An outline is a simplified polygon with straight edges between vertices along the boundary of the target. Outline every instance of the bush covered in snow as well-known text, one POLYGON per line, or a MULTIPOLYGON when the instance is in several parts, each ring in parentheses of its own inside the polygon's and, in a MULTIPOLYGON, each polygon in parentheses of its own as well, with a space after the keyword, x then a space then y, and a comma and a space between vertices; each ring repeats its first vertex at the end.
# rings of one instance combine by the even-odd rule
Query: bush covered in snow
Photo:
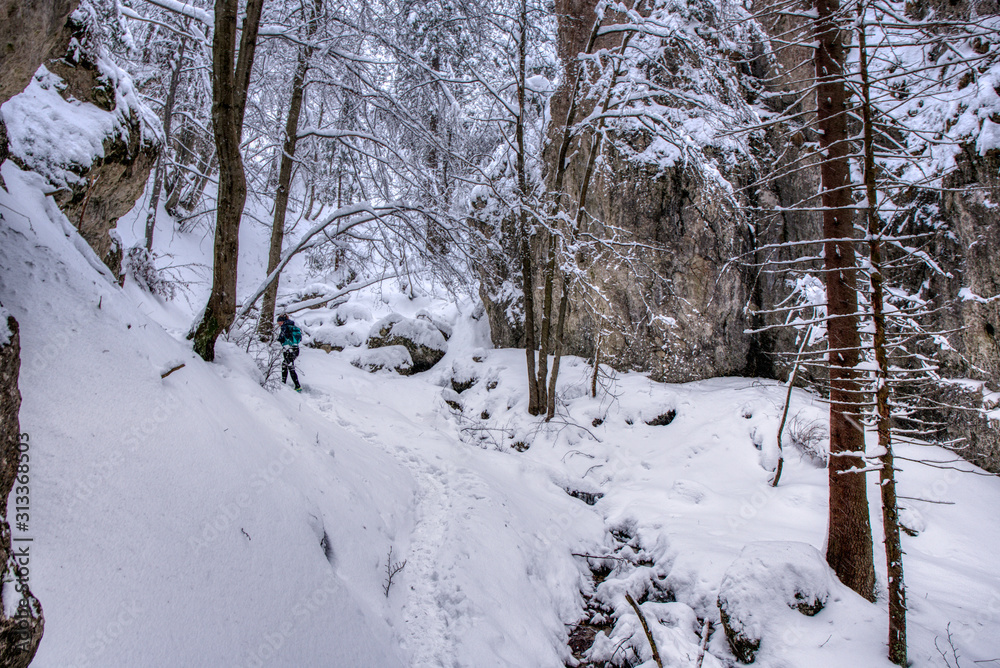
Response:
POLYGON ((128 276, 138 285, 151 294, 159 296, 167 300, 173 299, 176 295, 176 286, 174 282, 163 276, 162 272, 155 266, 155 257, 151 252, 140 246, 136 246, 129 249, 125 259, 124 268, 128 276))

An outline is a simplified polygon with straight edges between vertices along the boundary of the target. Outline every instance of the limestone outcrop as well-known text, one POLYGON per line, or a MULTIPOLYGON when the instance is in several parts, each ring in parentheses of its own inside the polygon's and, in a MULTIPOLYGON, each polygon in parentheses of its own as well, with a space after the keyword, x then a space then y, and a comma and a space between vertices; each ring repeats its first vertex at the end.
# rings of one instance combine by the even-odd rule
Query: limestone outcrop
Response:
POLYGON ((73 13, 58 36, 62 43, 53 45, 41 68, 37 67, 23 91, 5 103, 2 116, 9 138, 10 157, 19 167, 39 173, 51 183, 55 201, 102 261, 117 275, 121 272, 122 248, 111 232, 120 216, 128 212, 140 198, 160 148, 162 134, 157 116, 141 101, 130 76, 111 61, 92 33, 94 17, 81 9, 73 13))

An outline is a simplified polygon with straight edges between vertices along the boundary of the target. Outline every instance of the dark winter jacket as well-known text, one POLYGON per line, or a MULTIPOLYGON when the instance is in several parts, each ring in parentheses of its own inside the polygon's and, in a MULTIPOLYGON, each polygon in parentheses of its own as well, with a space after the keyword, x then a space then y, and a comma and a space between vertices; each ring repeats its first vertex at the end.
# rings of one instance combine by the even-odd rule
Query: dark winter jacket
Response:
POLYGON ((301 340, 301 331, 293 321, 287 320, 281 325, 278 337, 278 342, 284 346, 297 346, 301 340))

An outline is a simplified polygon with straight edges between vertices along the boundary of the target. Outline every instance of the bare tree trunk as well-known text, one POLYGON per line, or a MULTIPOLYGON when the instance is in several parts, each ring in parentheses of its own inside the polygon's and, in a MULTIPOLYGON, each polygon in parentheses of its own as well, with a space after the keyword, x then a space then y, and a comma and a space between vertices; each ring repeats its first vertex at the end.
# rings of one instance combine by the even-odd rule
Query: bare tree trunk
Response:
POLYGON ((181 207, 191 212, 200 200, 209 181, 209 176, 217 165, 217 152, 213 149, 210 154, 199 161, 198 166, 201 176, 196 177, 196 181, 186 196, 181 201, 181 189, 177 188, 175 197, 173 192, 165 207, 169 212, 179 204, 181 207))
POLYGON ((164 118, 163 122, 164 138, 163 148, 158 157, 155 170, 153 186, 148 209, 145 230, 145 247, 147 251, 152 251, 153 238, 156 216, 163 185, 165 166, 170 145, 173 113, 186 47, 186 38, 182 37, 179 46, 174 67, 172 68, 168 91, 164 105, 164 118))
POLYGON ((601 336, 599 331, 596 341, 595 348, 594 366, 591 381, 591 397, 596 399, 597 391, 597 383, 600 366, 600 356, 601 336))
POLYGON ((521 0, 519 22, 520 32, 518 46, 518 115, 515 129, 517 149, 517 160, 516 164, 520 203, 518 214, 518 242, 522 279, 522 291, 524 306, 525 347, 529 398, 528 413, 536 416, 540 411, 538 379, 536 374, 535 351, 536 346, 535 333, 535 314, 531 235, 528 228, 526 207, 528 196, 525 160, 526 150, 524 136, 526 72, 527 28, 527 0, 521 0))
POLYGON ((547 236, 548 245, 546 262, 543 268, 543 300, 541 316, 538 367, 538 385, 539 403, 536 415, 542 413, 547 405, 548 359, 551 342, 550 331, 553 311, 554 291, 554 279, 558 237, 550 232, 547 236))
POLYGON ((872 538, 866 488, 864 453, 865 441, 860 413, 861 389, 857 367, 860 353, 855 251, 853 245, 853 201, 851 196, 845 72, 846 49, 838 23, 840 12, 839 0, 816 0, 817 11, 815 65, 817 85, 817 127, 820 136, 822 205, 828 315, 830 407, 829 514, 826 559, 843 583, 867 599, 874 600, 874 572, 872 538))
MULTIPOLYGON (((285 130, 285 139, 279 173, 274 212, 267 270, 268 276, 277 268, 280 261, 284 235, 284 229, 293 172, 298 129, 305 89, 305 80, 313 48, 304 45, 299 51, 297 67, 293 78, 290 103, 285 130)), ((279 276, 268 287, 264 294, 258 326, 258 334, 262 340, 271 340, 273 333, 273 325, 279 276)), ((315 31, 315 18, 320 12, 323 0, 316 0, 315 12, 307 24, 306 35, 307 43, 315 31)))
POLYGON ((899 666, 907 666, 906 606, 901 544, 891 436, 888 356, 884 307, 884 278, 882 271, 881 231, 879 227, 875 165, 873 123, 865 27, 865 3, 859 7, 859 60, 862 83, 862 110, 864 130, 864 172, 866 191, 869 258, 871 266, 872 316, 875 329, 873 343, 876 360, 876 397, 877 429, 881 454, 880 484, 884 531, 884 543, 887 565, 889 623, 888 646, 888 659, 899 666))
MULTIPOLYGON (((556 339, 553 346, 554 359, 550 378, 548 382, 548 394, 546 404, 546 421, 551 420, 554 415, 556 389, 563 343, 564 329, 569 293, 572 288, 572 277, 567 271, 562 276, 562 293, 556 330, 556 339)), ((587 164, 577 200, 577 209, 573 228, 567 232, 575 237, 581 228, 590 184, 595 169, 596 159, 601 150, 604 122, 603 117, 598 123, 591 146, 587 164)), ((607 93, 601 107, 601 114, 606 113, 610 105, 613 90, 621 73, 620 61, 615 63, 611 80, 607 93)), ((618 50, 619 56, 623 55, 633 34, 629 32, 624 34, 618 50)), ((563 239, 554 235, 550 238, 552 245, 563 239)), ((546 295, 548 296, 551 277, 547 276, 546 295)), ((539 371, 543 382, 545 377, 539 371)), ((550 303, 548 312, 552 313, 550 303)))
POLYGON ((554 417, 555 409, 556 389, 564 337, 565 322, 568 308, 569 294, 571 287, 568 275, 563 274, 562 287, 553 353, 554 358, 549 383, 547 399, 546 422, 554 417))
MULTIPOLYGON (((534 287, 531 260, 532 247, 525 233, 524 238, 527 242, 522 245, 522 286, 525 302, 526 357, 528 362, 529 394, 529 414, 540 415, 547 407, 548 356, 550 341, 549 335, 553 302, 553 282, 555 270, 555 249, 556 237, 549 232, 544 240, 548 242, 546 261, 543 270, 543 300, 539 338, 539 350, 537 370, 534 357, 535 339, 534 287)), ((560 208, 569 148, 572 141, 571 127, 575 119, 578 103, 577 95, 582 82, 583 68, 578 65, 573 81, 566 110, 566 118, 561 128, 562 134, 551 191, 555 198, 550 211, 550 218, 554 219, 560 208)), ((589 53, 593 50, 602 20, 596 19, 584 51, 589 53)), ((519 95, 520 117, 523 118, 524 102, 524 65, 522 59, 519 95)), ((526 3, 522 0, 522 26, 527 26, 526 3)), ((523 125, 519 129, 521 138, 519 146, 523 146, 523 125)), ((522 44, 526 38, 526 30, 522 28, 522 44)), ((522 230, 527 227, 522 221, 522 230)))
POLYGON ((214 248, 213 285, 207 305, 193 336, 195 352, 208 362, 214 360, 216 339, 232 324, 235 315, 239 227, 247 191, 245 174, 240 149, 244 112, 263 0, 248 0, 238 58, 236 52, 238 0, 216 0, 212 77, 213 91, 212 120, 220 168, 214 248))

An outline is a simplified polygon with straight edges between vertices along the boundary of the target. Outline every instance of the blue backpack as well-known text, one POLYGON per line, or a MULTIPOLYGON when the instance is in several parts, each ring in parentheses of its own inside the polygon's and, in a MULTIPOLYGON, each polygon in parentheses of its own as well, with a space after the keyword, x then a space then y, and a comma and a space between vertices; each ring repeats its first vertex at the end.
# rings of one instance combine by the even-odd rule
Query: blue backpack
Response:
POLYGON ((299 327, 289 320, 287 323, 282 326, 282 344, 287 345, 293 345, 297 346, 301 341, 302 337, 302 333, 299 327))

